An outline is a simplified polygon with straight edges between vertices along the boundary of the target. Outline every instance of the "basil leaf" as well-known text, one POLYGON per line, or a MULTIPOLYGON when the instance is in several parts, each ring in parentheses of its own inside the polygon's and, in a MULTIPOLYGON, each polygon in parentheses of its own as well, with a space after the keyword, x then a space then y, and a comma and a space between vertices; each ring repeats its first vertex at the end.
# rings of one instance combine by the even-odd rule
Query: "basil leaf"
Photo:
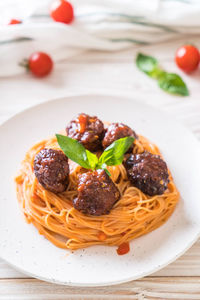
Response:
POLYGON ((136 64, 139 69, 145 73, 150 76, 156 76, 156 71, 160 71, 160 69, 158 67, 158 61, 154 58, 150 56, 145 55, 139 52, 136 58, 136 64))
POLYGON ((98 163, 98 157, 94 154, 91 152, 87 150, 86 151, 87 158, 89 162, 89 164, 92 170, 95 170, 98 163))
POLYGON ((88 157, 90 156, 86 150, 83 145, 76 140, 73 139, 69 137, 58 134, 56 134, 57 141, 60 147, 63 151, 66 156, 84 168, 88 169, 92 169, 88 157))
POLYGON ((115 141, 108 147, 106 148, 102 154, 99 159, 98 167, 102 168, 105 163, 108 166, 118 165, 122 163, 124 155, 129 148, 132 144, 134 140, 134 138, 129 136, 129 137, 122 138, 115 141))
POLYGON ((166 73, 158 79, 158 84, 160 87, 162 89, 167 92, 174 94, 185 96, 188 96, 189 94, 188 88, 180 76, 174 73, 166 73))

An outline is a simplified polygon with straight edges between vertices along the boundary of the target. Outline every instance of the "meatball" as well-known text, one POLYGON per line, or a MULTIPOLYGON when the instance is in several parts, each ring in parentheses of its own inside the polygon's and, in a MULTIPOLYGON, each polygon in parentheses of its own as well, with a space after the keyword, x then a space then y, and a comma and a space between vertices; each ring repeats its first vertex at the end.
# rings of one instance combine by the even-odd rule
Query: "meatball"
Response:
POLYGON ((169 178, 168 169, 166 163, 161 159, 159 155, 154 155, 148 152, 145 152, 141 154, 134 154, 130 155, 124 163, 127 173, 128 178, 133 185, 138 188, 143 192, 151 196, 155 195, 159 195, 163 194, 166 189, 169 182, 169 178))
MULTIPOLYGON (((116 140, 122 138, 130 136, 137 138, 137 136, 135 132, 129 127, 126 125, 122 123, 114 123, 110 124, 106 131, 105 135, 102 142, 104 149, 106 148, 116 140)), ((133 148, 133 146, 132 145, 129 149, 130 152, 133 148)))
POLYGON ((77 210, 81 211, 86 214, 91 215, 99 216, 101 215, 108 214, 116 201, 118 201, 120 197, 120 193, 118 189, 104 170, 97 170, 92 172, 92 171, 79 175, 78 190, 78 197, 73 200, 73 205, 77 210))
POLYGON ((65 155, 61 150, 57 150, 44 148, 35 156, 34 163, 34 171, 35 175, 39 182, 44 188, 53 192, 56 193, 64 192, 66 189, 68 185, 69 177, 69 170, 68 159, 65 155))
POLYGON ((101 148, 101 144, 104 134, 104 125, 101 120, 100 120, 95 116, 90 116, 86 114, 82 113, 77 116, 77 118, 73 119, 68 125, 66 129, 67 135, 72 138, 77 140, 81 143, 82 143, 85 148, 91 151, 96 151, 100 149, 101 148))

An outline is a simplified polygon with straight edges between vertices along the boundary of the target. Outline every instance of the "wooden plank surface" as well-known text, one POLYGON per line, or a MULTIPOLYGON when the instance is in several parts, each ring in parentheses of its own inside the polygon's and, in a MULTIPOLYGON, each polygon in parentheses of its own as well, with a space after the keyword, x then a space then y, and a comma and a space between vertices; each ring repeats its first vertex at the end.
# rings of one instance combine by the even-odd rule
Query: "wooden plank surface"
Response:
MULTIPOLYGON (((128 96, 168 112, 172 118, 177 118, 193 131, 200 140, 200 99, 199 95, 200 85, 200 71, 190 76, 183 74, 176 66, 173 61, 174 53, 177 47, 188 41, 200 46, 200 37, 191 40, 189 36, 179 40, 158 45, 126 50, 119 53, 93 52, 84 53, 67 61, 61 62, 55 66, 55 70, 51 76, 43 79, 36 79, 27 74, 12 78, 1 78, 0 83, 0 124, 21 110, 50 99, 72 95, 89 94, 99 94, 128 96), (138 51, 156 56, 166 70, 179 73, 187 83, 190 90, 190 96, 185 98, 171 96, 163 92, 156 86, 156 82, 138 71, 134 63, 134 57, 138 51)), ((175 262, 150 277, 121 285, 103 288, 76 288, 57 286, 32 279, 14 269, 0 259, 0 300, 31 299, 56 299, 149 299, 200 299, 200 239, 191 249, 175 262)))
POLYGON ((115 286, 83 288, 70 287, 52 284, 33 279, 18 279, 17 281, 12 279, 4 279, 0 280, 0 300, 41 300, 60 300, 69 299, 78 300, 93 299, 97 300, 104 299, 114 300, 137 299, 141 300, 148 299, 200 299, 200 277, 175 277, 171 278, 167 277, 150 277, 115 286))

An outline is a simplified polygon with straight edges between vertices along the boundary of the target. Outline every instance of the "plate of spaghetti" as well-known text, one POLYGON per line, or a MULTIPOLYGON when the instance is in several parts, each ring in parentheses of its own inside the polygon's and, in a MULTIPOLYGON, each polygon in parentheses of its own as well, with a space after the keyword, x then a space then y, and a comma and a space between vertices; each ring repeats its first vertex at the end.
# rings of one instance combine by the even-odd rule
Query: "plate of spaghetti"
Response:
POLYGON ((167 114, 131 99, 122 99, 118 97, 91 95, 72 97, 50 101, 31 108, 13 117, 0 127, 1 146, 0 153, 4 160, 0 175, 2 185, 0 205, 0 257, 21 271, 40 279, 61 284, 80 286, 99 286, 115 284, 143 277, 163 268, 184 253, 200 236, 200 195, 199 184, 200 172, 199 143, 187 129, 167 114))

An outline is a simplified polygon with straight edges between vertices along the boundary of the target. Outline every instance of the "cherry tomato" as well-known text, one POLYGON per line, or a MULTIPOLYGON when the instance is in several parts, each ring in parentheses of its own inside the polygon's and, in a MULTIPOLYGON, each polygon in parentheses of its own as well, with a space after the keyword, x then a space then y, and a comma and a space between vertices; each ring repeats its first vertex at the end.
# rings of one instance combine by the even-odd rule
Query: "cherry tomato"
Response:
POLYGON ((188 73, 189 73, 197 69, 200 59, 200 57, 199 50, 195 47, 191 45, 184 45, 177 50, 175 57, 176 64, 177 64, 179 68, 188 73))
POLYGON ((8 24, 9 25, 21 24, 23 22, 17 19, 11 19, 8 24))
POLYGON ((129 243, 125 243, 127 242, 123 243, 120 245, 119 246, 117 250, 118 255, 122 255, 127 254, 130 250, 129 243))
POLYGON ((28 67, 31 72, 36 76, 38 77, 42 77, 48 75, 51 71, 53 67, 53 62, 51 58, 48 54, 41 52, 34 52, 30 57, 28 61, 28 67))
POLYGON ((65 0, 55 0, 52 4, 50 10, 50 14, 53 20, 57 22, 61 22, 67 24, 71 23, 73 21, 74 17, 73 7, 72 7, 71 3, 65 0))

